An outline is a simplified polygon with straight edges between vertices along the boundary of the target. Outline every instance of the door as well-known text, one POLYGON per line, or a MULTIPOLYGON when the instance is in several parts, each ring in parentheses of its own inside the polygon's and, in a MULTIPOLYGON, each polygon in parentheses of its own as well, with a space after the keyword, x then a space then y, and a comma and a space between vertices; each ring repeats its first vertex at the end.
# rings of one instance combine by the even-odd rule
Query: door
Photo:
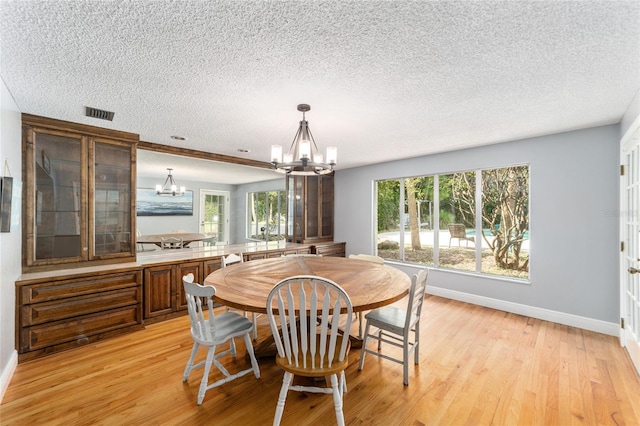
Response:
MULTIPOLYGON (((621 333, 621 343, 626 349, 636 369, 640 373, 640 124, 626 134, 622 141, 622 163, 624 167, 624 173, 622 177, 621 212, 621 231, 624 244, 621 256, 621 273, 620 286, 621 304, 620 309, 623 326, 621 333)), ((635 124, 639 124, 637 119, 635 124)))
POLYGON ((200 189, 200 232, 208 235, 214 238, 216 244, 229 244, 229 223, 230 209, 229 205, 230 193, 227 191, 220 191, 200 189))

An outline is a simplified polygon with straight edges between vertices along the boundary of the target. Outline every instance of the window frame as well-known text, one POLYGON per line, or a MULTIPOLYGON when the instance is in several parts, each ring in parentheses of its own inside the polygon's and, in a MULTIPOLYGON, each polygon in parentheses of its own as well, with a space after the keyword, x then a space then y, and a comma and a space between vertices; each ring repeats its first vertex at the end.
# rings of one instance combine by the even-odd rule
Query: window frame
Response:
POLYGON ((475 275, 500 280, 518 283, 531 283, 530 251, 531 205, 531 163, 519 163, 500 166, 476 168, 454 171, 443 171, 431 174, 406 176, 394 178, 376 179, 373 186, 375 204, 373 237, 375 254, 379 256, 379 235, 378 224, 380 219, 378 213, 380 200, 378 191, 380 182, 394 181, 399 183, 399 204, 398 208, 399 220, 399 259, 385 259, 386 262, 409 265, 418 265, 454 273, 475 275), (475 260, 475 267, 473 271, 440 266, 440 260, 441 237, 439 239, 440 223, 440 204, 441 176, 452 175, 460 173, 475 172, 475 235, 480 237, 481 242, 483 237, 483 202, 482 198, 483 180, 483 171, 498 170, 519 167, 527 167, 527 202, 526 207, 527 229, 529 233, 526 240, 530 243, 527 249, 528 263, 525 278, 482 271, 482 262, 483 244, 474 244, 475 260), (409 231, 404 228, 405 190, 404 184, 406 179, 426 178, 433 177, 433 227, 434 232, 433 241, 433 264, 420 263, 407 260, 405 254, 404 233, 409 231))

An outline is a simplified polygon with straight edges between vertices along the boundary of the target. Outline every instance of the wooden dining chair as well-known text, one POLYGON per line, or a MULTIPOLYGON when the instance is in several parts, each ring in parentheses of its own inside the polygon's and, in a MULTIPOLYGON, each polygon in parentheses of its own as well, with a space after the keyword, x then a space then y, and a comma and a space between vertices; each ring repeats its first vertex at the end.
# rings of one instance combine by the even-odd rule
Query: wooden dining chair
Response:
MULTIPOLYGON (((363 260, 366 261, 378 264, 384 264, 384 259, 380 256, 365 254, 350 254, 349 259, 363 260)), ((361 338, 363 337, 363 312, 357 312, 358 320, 358 337, 361 338)))
POLYGON ((413 352, 415 365, 419 365, 419 345, 420 333, 419 328, 421 312, 427 283, 428 270, 425 268, 413 276, 409 295, 408 306, 404 309, 393 306, 386 306, 372 310, 365 316, 366 324, 360 357, 358 371, 363 369, 365 357, 367 353, 399 363, 403 364, 403 384, 408 386, 408 369, 409 357, 413 352), (383 342, 388 343, 394 346, 401 347, 403 352, 402 360, 381 352, 383 342), (378 340, 377 351, 366 348, 369 339, 378 340), (377 330, 371 331, 372 327, 377 330))
POLYGON ((182 277, 191 325, 191 334, 194 344, 183 375, 183 382, 186 382, 192 370, 204 366, 204 370, 197 396, 197 404, 201 405, 207 390, 216 387, 252 372, 256 378, 260 378, 259 367, 254 353, 250 335, 253 325, 248 319, 236 313, 230 312, 215 315, 213 297, 216 289, 212 286, 203 286, 193 282, 195 276, 191 273, 182 277), (232 374, 219 362, 218 358, 228 354, 236 358, 236 348, 234 338, 243 336, 247 352, 251 363, 251 367, 232 374), (213 364, 225 376, 221 379, 209 384, 209 374, 213 364), (194 361, 200 345, 204 345, 208 347, 206 359, 194 365, 194 361), (216 353, 216 347, 229 341, 229 348, 221 352, 216 353))
POLYGON ((345 331, 351 327, 352 305, 349 297, 343 289, 333 281, 317 276, 293 276, 280 281, 271 290, 267 298, 267 314, 277 350, 276 364, 285 372, 276 408, 273 424, 279 426, 283 413, 288 391, 323 393, 333 395, 336 417, 338 425, 344 425, 344 418, 342 410, 343 394, 346 390, 346 381, 344 372, 348 365, 349 335, 339 330, 339 313, 346 314, 347 321, 345 331), (292 385, 293 377, 297 376, 325 378, 331 387, 292 385))
POLYGON ((182 249, 183 247, 183 240, 182 238, 174 237, 165 237, 161 238, 161 248, 162 250, 169 249, 182 249))
MULTIPOLYGON (((231 253, 226 256, 222 256, 221 260, 223 268, 231 265, 244 262, 244 258, 242 253, 237 254, 231 253)), ((258 337, 257 326, 257 318, 261 315, 254 312, 251 313, 252 318, 253 328, 253 338, 256 342, 258 337)), ((247 311, 244 311, 245 318, 247 315, 247 311)))

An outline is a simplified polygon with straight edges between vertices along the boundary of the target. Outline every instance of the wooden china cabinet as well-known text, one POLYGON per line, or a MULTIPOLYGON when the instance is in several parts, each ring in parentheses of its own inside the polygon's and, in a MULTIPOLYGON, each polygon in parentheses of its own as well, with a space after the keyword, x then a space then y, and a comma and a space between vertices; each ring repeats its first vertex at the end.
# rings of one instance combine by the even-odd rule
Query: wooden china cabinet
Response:
POLYGON ((307 244, 332 241, 333 237, 334 191, 334 173, 325 175, 303 176, 289 175, 286 179, 287 207, 287 232, 286 237, 288 242, 307 244))
POLYGON ((25 183, 23 205, 24 216, 23 231, 23 273, 55 268, 135 261, 135 249, 133 241, 135 234, 135 164, 138 135, 35 116, 23 114, 23 166, 25 183))

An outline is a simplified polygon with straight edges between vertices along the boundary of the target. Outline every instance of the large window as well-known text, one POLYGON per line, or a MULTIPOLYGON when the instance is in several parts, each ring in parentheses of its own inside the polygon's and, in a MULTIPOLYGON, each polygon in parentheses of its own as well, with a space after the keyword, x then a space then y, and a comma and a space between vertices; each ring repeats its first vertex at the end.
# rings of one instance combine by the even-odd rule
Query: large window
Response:
POLYGON ((266 191, 262 192, 253 192, 247 194, 247 239, 268 241, 281 240, 285 239, 286 195, 285 191, 266 191))
POLYGON ((389 180, 377 181, 377 254, 385 259, 450 269, 529 279, 529 166, 514 166, 509 167, 389 180))

